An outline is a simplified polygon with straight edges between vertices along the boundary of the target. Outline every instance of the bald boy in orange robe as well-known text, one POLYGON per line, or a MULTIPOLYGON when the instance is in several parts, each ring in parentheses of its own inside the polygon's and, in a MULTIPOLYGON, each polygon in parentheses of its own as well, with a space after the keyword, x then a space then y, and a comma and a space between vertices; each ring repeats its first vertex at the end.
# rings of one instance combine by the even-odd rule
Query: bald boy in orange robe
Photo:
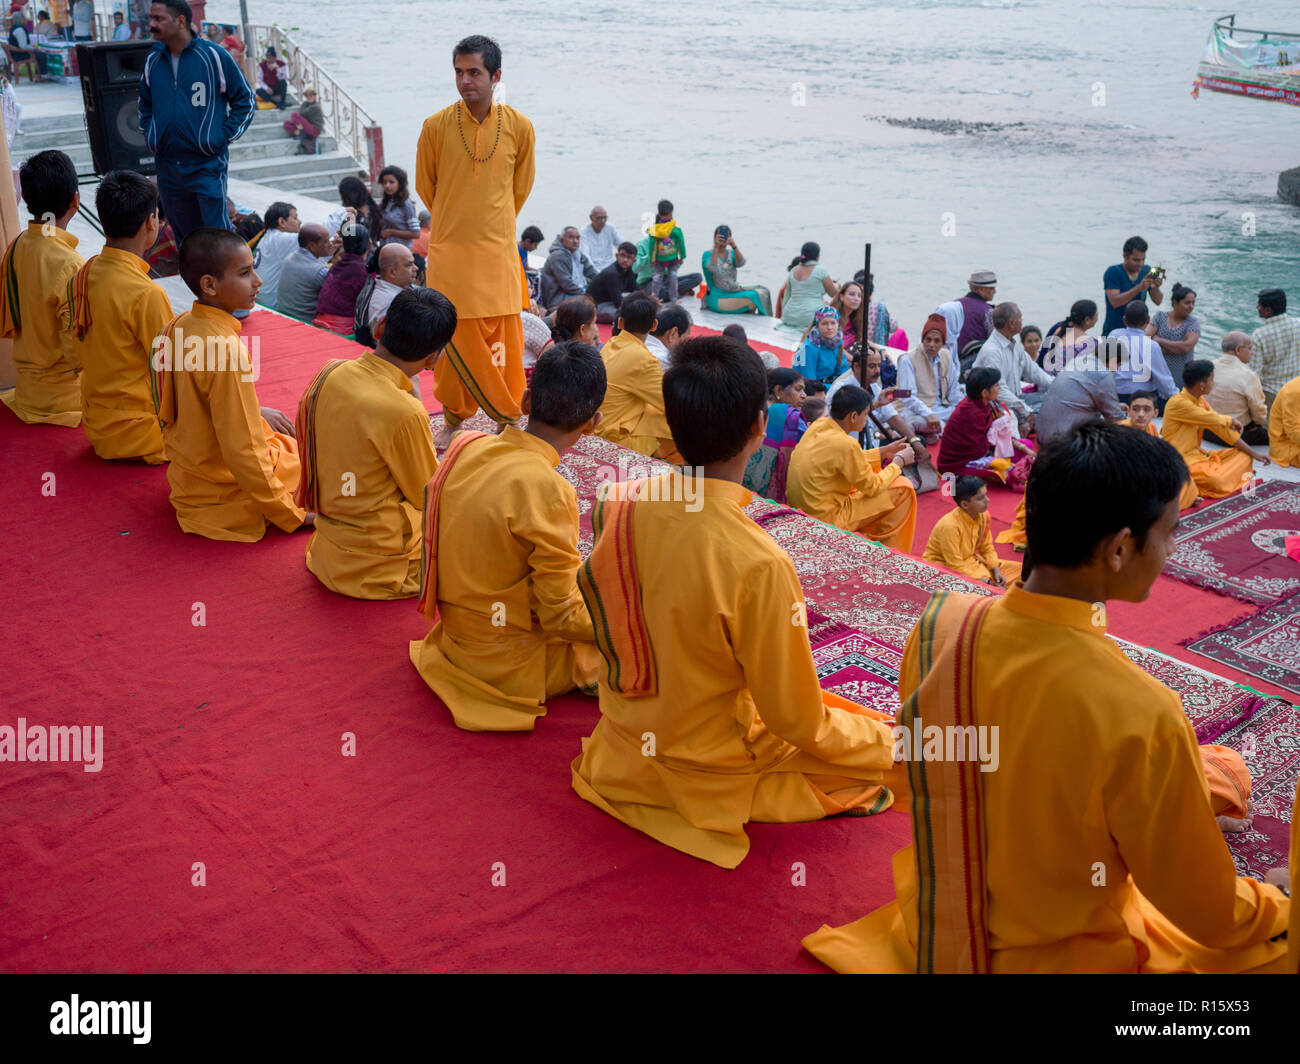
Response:
POLYGON ((197 297, 191 310, 174 318, 159 339, 153 355, 153 388, 169 463, 167 473, 179 525, 184 531, 219 540, 254 542, 262 539, 269 523, 288 533, 311 525, 315 519, 293 501, 301 472, 292 423, 279 411, 259 406, 254 382, 260 363, 240 340, 241 324, 232 311, 252 308, 260 284, 247 243, 229 230, 197 229, 186 237, 180 252, 181 275, 197 297))

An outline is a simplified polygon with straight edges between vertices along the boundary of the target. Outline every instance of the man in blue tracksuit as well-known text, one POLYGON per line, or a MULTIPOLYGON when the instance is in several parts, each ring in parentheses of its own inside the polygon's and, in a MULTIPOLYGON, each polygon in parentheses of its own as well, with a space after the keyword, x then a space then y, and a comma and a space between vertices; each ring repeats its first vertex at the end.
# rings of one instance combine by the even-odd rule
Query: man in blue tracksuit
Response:
POLYGON ((190 231, 200 227, 230 228, 226 194, 228 145, 246 131, 256 111, 255 97, 230 53, 193 31, 189 4, 184 0, 153 0, 150 13, 150 34, 157 43, 147 58, 139 89, 139 127, 155 155, 159 196, 178 245, 190 231))

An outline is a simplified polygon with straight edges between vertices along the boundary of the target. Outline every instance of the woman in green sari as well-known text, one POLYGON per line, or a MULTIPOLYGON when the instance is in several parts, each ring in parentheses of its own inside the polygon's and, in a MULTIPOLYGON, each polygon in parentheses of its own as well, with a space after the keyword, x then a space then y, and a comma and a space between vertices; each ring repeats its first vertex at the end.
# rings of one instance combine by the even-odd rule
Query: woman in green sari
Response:
POLYGON ((729 227, 721 224, 715 231, 713 247, 702 256, 702 265, 707 288, 704 304, 705 309, 721 313, 752 313, 768 316, 772 314, 770 291, 765 287, 740 288, 737 279, 737 268, 745 265, 745 259, 736 246, 729 227))

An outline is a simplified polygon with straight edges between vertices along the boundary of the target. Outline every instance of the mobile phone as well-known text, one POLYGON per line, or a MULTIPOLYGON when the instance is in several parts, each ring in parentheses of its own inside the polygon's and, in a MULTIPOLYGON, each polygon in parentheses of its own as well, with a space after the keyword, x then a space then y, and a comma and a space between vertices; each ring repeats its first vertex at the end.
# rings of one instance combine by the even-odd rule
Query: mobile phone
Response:
POLYGON ((909 389, 895 388, 891 390, 892 392, 892 397, 895 399, 904 399, 912 396, 912 391, 909 389))

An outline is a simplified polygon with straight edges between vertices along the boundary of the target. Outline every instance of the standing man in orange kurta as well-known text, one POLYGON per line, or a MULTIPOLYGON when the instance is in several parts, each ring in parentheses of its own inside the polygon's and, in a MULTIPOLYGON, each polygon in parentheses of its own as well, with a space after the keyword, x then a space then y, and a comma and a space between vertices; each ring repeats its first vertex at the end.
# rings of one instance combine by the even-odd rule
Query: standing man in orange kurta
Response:
POLYGON ((493 88, 500 79, 501 50, 494 40, 477 34, 461 40, 452 51, 459 101, 427 118, 417 147, 416 190, 431 214, 426 283, 451 298, 459 317, 456 331, 435 371, 435 394, 445 411, 445 426, 435 441, 440 449, 446 446, 455 427, 481 408, 501 426, 518 420, 525 385, 521 312, 527 304, 515 240, 516 219, 534 181, 534 130, 530 121, 514 109, 493 101, 493 88))

